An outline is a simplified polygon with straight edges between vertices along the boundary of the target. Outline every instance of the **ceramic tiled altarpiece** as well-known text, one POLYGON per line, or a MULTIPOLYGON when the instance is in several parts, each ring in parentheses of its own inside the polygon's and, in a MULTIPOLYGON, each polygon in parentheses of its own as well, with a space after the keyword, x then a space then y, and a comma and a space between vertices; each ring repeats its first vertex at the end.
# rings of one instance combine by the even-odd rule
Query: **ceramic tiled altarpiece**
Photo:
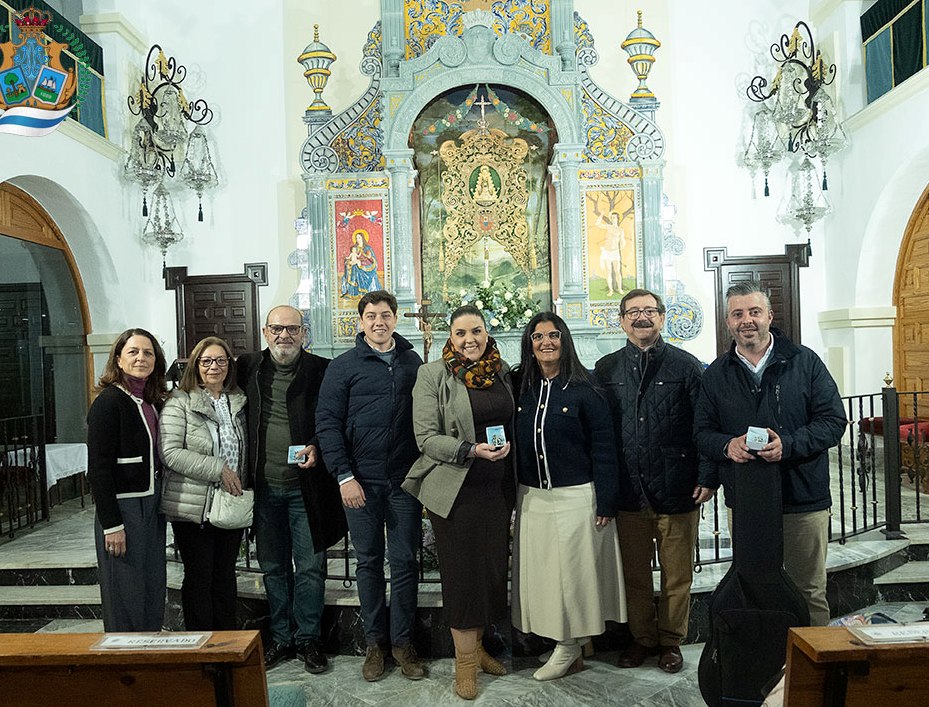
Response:
MULTIPOLYGON (((556 308, 574 332, 582 358, 591 364, 600 352, 614 348, 619 334, 619 299, 635 285, 665 292, 665 251, 670 235, 662 224, 662 176, 664 137, 654 118, 659 103, 650 93, 622 102, 598 87, 587 71, 599 59, 590 31, 569 0, 430 2, 426 0, 381 0, 381 19, 367 35, 360 71, 371 78, 367 91, 350 108, 334 116, 326 107, 312 106, 304 114, 309 134, 301 150, 308 207, 298 223, 298 246, 289 264, 303 271, 303 284, 291 302, 306 313, 315 352, 333 355, 352 345, 357 319, 356 303, 361 291, 383 287, 395 293, 402 313, 417 312, 424 294, 431 299, 433 311, 446 311, 450 286, 457 292, 456 269, 469 263, 468 247, 478 268, 483 242, 485 278, 497 281, 488 253, 494 249, 501 260, 512 259, 511 281, 528 287, 542 308, 556 308), (541 148, 545 162, 540 169, 524 156, 541 148), (426 139, 430 130, 441 132, 438 142, 417 140, 419 130, 426 139), (503 209, 506 194, 525 207, 503 209), (474 147, 475 136, 484 136, 483 147, 474 147)), ((698 333, 703 318, 698 305, 682 296, 675 302, 686 339, 698 333)), ((493 332, 509 361, 517 359, 519 330, 493 332)), ((419 339, 414 318, 402 318, 399 330, 413 340, 419 339)), ((317 41, 305 51, 329 49, 317 41)))

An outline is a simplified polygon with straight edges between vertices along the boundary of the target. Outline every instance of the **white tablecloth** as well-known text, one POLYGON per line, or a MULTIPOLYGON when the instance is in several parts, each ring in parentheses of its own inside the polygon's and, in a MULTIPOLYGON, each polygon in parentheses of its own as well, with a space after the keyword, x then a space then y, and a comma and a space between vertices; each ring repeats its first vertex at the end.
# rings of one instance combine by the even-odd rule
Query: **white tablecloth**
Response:
MULTIPOLYGON (((45 448, 47 483, 47 487, 51 488, 61 479, 80 473, 86 473, 88 456, 86 443, 63 443, 61 444, 48 444, 45 448)), ((8 453, 10 463, 20 465, 27 465, 26 450, 20 450, 8 453)))

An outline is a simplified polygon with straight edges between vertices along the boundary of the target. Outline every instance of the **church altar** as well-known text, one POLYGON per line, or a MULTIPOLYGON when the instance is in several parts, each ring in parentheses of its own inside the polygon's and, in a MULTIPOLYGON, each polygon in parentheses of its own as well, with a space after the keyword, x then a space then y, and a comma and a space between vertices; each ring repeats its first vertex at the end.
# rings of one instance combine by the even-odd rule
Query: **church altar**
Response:
MULTIPOLYGON (((702 328, 703 310, 674 274, 673 257, 683 253, 684 241, 673 232, 673 208, 663 191, 664 136, 655 118, 660 104, 645 83, 660 42, 639 22, 622 44, 639 85, 626 102, 600 88, 587 71, 599 60, 592 33, 569 0, 541 0, 530 5, 476 0, 436 4, 420 0, 384 0, 382 18, 368 33, 359 70, 370 79, 367 91, 346 110, 334 115, 321 97, 326 84, 339 79, 331 67, 337 56, 316 36, 300 57, 317 98, 303 115, 309 134, 300 151, 307 204, 296 224, 298 248, 290 255, 290 265, 301 271, 301 284, 290 303, 304 312, 313 351, 333 356, 353 345, 358 323, 357 302, 364 292, 384 288, 397 295, 401 317, 398 332, 415 342, 422 340, 417 313, 423 301, 431 302, 431 311, 448 313, 464 301, 483 304, 474 294, 481 288, 504 288, 527 299, 531 311, 556 310, 573 330, 580 358, 589 364, 624 341, 618 307, 624 293, 641 286, 663 294, 668 309, 665 336, 674 342, 695 338, 702 328)), ((499 308, 483 311, 507 361, 517 362, 523 320, 499 308)), ((435 321, 435 339, 442 338, 443 321, 435 321)))

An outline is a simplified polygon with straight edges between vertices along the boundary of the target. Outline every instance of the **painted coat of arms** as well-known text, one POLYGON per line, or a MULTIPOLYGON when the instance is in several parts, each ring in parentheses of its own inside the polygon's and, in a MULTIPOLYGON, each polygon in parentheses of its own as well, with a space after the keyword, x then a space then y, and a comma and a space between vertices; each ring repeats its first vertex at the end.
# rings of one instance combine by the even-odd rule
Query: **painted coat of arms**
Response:
POLYGON ((76 81, 73 69, 65 70, 60 61, 61 52, 69 45, 48 39, 44 31, 51 19, 50 14, 31 7, 16 16, 14 22, 18 30, 19 40, 0 44, 0 131, 28 136, 41 136, 54 130, 74 107, 73 101, 76 91, 76 81))

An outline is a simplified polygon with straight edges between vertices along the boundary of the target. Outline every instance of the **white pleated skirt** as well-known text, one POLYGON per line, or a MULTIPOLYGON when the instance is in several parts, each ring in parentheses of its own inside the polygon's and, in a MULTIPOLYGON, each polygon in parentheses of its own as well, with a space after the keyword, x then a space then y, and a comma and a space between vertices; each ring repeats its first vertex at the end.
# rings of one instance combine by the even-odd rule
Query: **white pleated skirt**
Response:
POLYGON ((626 606, 622 565, 615 521, 603 528, 596 527, 596 503, 593 483, 546 490, 519 485, 513 555, 512 621, 517 629, 560 641, 568 639, 599 635, 605 631, 605 621, 626 622, 626 606))

